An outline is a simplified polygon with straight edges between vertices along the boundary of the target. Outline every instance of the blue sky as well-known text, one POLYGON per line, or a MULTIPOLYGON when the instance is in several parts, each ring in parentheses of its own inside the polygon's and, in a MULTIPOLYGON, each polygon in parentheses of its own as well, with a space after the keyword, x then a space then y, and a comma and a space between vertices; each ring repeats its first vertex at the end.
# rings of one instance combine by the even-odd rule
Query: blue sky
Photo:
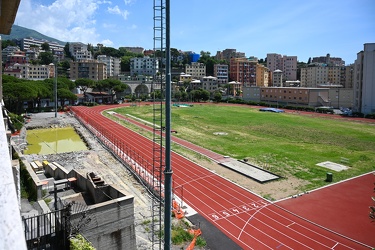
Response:
MULTIPOLYGON (((254 56, 264 59, 268 53, 275 53, 292 56, 297 56, 299 61, 307 62, 309 57, 324 56, 328 53, 333 57, 342 57, 346 64, 353 63, 356 58, 357 53, 363 49, 363 43, 375 43, 375 0, 292 0, 276 1, 272 0, 264 1, 240 0, 171 0, 171 47, 186 51, 209 51, 214 56, 216 52, 229 48, 233 48, 241 52, 245 52, 247 57, 254 56)), ((123 46, 138 46, 148 49, 153 49, 153 0, 21 0, 15 23, 20 26, 32 29, 65 42, 102 43, 107 46, 117 48, 123 46)))

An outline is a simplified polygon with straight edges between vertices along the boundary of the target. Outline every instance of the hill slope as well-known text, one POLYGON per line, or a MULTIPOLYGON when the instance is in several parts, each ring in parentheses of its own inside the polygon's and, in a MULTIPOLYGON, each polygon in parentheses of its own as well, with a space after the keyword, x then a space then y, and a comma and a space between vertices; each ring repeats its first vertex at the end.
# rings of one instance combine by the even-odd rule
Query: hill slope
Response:
POLYGON ((38 39, 42 39, 59 43, 59 44, 64 45, 67 43, 56 39, 42 34, 34 30, 22 27, 17 25, 13 25, 11 31, 12 32, 8 35, 2 35, 2 40, 7 40, 20 39, 28 37, 32 37, 38 39))

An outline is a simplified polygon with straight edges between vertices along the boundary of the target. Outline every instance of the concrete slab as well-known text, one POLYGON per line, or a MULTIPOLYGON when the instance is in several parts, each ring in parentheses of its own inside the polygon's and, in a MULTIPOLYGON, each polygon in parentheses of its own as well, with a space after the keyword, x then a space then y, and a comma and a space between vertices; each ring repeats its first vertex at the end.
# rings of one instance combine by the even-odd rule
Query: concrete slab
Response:
POLYGON ((339 172, 343 170, 347 170, 348 168, 347 166, 340 164, 328 161, 324 162, 323 162, 316 164, 316 165, 327 168, 333 170, 337 172, 339 172))
POLYGON ((267 182, 272 180, 276 180, 280 178, 280 176, 273 174, 269 172, 256 167, 250 164, 240 161, 233 159, 229 161, 220 163, 222 165, 239 173, 255 180, 261 183, 267 182))

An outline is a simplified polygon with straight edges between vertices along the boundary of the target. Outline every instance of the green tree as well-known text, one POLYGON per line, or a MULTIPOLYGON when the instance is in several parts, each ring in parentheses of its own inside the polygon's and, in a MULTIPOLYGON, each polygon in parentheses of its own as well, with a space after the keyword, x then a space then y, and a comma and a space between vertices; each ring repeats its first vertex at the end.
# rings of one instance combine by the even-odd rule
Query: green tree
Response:
POLYGON ((63 106, 65 105, 65 101, 69 101, 71 105, 76 99, 77 101, 77 96, 70 91, 70 90, 63 88, 57 90, 57 94, 58 98, 60 101, 61 106, 63 106))
POLYGON ((215 64, 220 63, 215 58, 210 56, 210 52, 206 52, 202 51, 200 53, 200 57, 199 62, 204 63, 206 66, 206 75, 213 75, 214 73, 214 66, 215 64))
POLYGON ((69 43, 69 42, 65 44, 64 49, 64 50, 66 57, 73 59, 73 58, 69 49, 70 44, 69 43))
POLYGON ((10 40, 4 40, 1 42, 2 48, 3 49, 9 46, 16 46, 16 43, 14 41, 10 40))
POLYGON ((37 92, 29 82, 25 81, 21 81, 23 82, 7 82, 3 83, 3 94, 4 100, 8 103, 7 107, 12 111, 15 113, 19 114, 23 113, 24 109, 23 108, 23 103, 29 101, 33 100, 37 96, 37 92))
POLYGON ((96 88, 100 89, 101 93, 103 91, 105 91, 112 96, 112 102, 117 92, 121 92, 125 90, 127 87, 127 85, 123 84, 121 81, 114 79, 109 78, 109 79, 102 80, 97 82, 96 87, 96 88))
POLYGON ((222 93, 221 95, 220 91, 215 91, 213 98, 216 103, 217 101, 217 103, 221 101, 222 99, 222 93))
POLYGON ((53 63, 54 59, 53 54, 50 52, 41 52, 39 56, 40 63, 43 65, 50 65, 48 64, 53 63))
POLYGON ((47 52, 50 51, 50 47, 49 43, 45 42, 41 45, 41 49, 47 52))
POLYGON ((95 86, 95 81, 91 80, 92 79, 81 78, 79 80, 78 78, 75 82, 76 87, 80 89, 83 93, 85 101, 86 101, 86 93, 89 87, 90 88, 91 88, 95 86))

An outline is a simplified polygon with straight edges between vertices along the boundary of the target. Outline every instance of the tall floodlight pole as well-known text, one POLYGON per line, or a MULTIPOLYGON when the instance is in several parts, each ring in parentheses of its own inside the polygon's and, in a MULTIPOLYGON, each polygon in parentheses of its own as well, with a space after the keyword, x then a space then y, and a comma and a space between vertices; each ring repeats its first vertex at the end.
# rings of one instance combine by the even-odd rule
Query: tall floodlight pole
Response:
POLYGON ((171 63, 170 44, 170 0, 166 0, 166 51, 165 49, 166 57, 166 103, 165 107, 166 119, 166 129, 165 133, 166 139, 165 169, 164 173, 165 177, 165 181, 164 185, 165 191, 164 198, 165 196, 164 209, 164 249, 166 250, 170 249, 171 245, 171 219, 172 197, 172 173, 173 173, 171 165, 171 68, 170 61, 171 63))
POLYGON ((57 62, 56 60, 54 67, 54 87, 55 103, 55 118, 57 118, 57 106, 58 108, 57 101, 58 103, 57 98, 57 62))

